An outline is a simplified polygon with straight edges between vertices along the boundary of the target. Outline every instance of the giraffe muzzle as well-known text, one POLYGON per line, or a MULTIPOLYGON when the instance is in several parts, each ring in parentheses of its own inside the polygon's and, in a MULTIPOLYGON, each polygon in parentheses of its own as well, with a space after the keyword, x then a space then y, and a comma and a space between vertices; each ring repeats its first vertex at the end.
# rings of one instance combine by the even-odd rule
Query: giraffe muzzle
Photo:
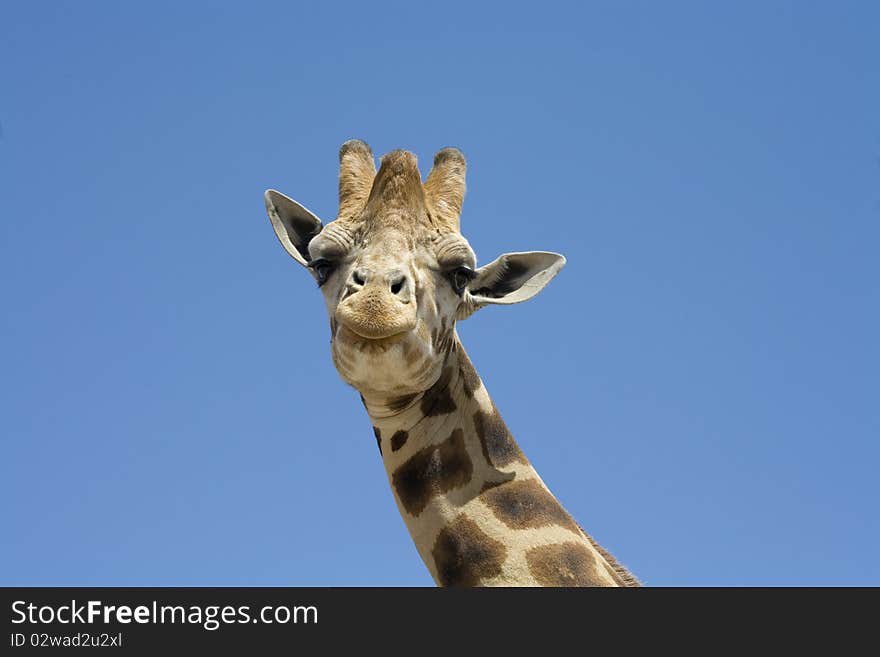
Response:
POLYGON ((406 281, 389 284, 378 277, 372 277, 366 284, 352 290, 337 307, 336 319, 339 324, 362 338, 374 340, 389 338, 414 331, 417 323, 416 303, 406 281))

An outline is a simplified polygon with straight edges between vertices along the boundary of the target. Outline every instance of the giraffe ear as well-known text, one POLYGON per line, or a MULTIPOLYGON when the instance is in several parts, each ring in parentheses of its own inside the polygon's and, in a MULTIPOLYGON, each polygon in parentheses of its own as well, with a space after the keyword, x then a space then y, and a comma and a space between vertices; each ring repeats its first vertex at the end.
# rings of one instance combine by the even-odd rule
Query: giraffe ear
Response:
POLYGON ((488 264, 478 269, 475 276, 468 286, 469 294, 469 305, 474 310, 488 304, 512 304, 525 301, 538 294, 561 269, 566 261, 562 255, 548 252, 507 253, 488 264))
POLYGON ((306 208, 288 197, 274 190, 267 190, 264 195, 267 212, 277 237, 286 251, 298 262, 304 266, 308 265, 309 257, 308 246, 311 239, 321 232, 323 227, 321 220, 306 208))

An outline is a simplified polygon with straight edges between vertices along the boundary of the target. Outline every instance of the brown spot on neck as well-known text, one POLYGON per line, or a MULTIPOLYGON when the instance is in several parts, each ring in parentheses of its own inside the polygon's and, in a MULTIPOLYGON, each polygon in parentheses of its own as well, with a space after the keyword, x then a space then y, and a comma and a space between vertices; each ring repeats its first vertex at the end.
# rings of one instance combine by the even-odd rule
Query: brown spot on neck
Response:
POLYGON ((439 581, 444 586, 477 586, 484 580, 500 575, 506 556, 505 546, 482 531, 476 523, 462 514, 441 530, 434 544, 432 551, 439 581))
POLYGON ((448 363, 442 371, 441 375, 435 384, 424 393, 420 406, 422 412, 425 417, 431 417, 450 413, 456 410, 457 407, 452 396, 452 391, 455 369, 448 363))
POLYGON ((465 485, 470 481, 473 473, 473 465, 465 447, 463 431, 459 428, 453 431, 450 437, 437 445, 433 445, 420 449, 392 474, 392 484, 402 505, 411 515, 418 516, 426 507, 432 498, 465 485))
POLYGON ((399 430, 392 435, 390 442, 391 446, 392 452, 395 452, 402 448, 407 441, 409 435, 407 431, 399 430))
POLYGON ((579 533, 579 527, 550 492, 538 481, 534 479, 511 481, 485 491, 480 496, 495 516, 511 529, 528 529, 556 525, 564 527, 575 533, 579 533))
POLYGON ((585 545, 571 542, 536 547, 526 552, 526 558, 530 571, 540 585, 551 587, 572 587, 607 586, 607 582, 603 579, 594 555, 585 545))
POLYGON ((484 455, 489 463, 498 468, 506 466, 514 462, 527 464, 528 461, 510 434, 502 418, 493 404, 491 413, 477 411, 473 418, 475 427, 484 455))
POLYGON ((481 380, 468 356, 463 349, 459 349, 459 367, 464 389, 467 396, 472 398, 477 390, 481 385, 481 380))

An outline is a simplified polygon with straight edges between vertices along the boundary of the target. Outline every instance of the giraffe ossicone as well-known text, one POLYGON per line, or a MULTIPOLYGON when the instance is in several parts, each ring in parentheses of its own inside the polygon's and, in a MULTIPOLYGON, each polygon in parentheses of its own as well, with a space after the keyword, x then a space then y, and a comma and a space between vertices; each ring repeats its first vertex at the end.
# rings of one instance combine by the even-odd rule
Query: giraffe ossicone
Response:
POLYGON ((583 531, 547 488, 513 439, 458 339, 455 324, 485 306, 524 302, 541 291, 566 263, 562 255, 546 252, 508 253, 481 267, 459 227, 465 190, 466 160, 459 150, 450 148, 439 151, 423 183, 414 154, 399 149, 385 155, 377 172, 372 152, 364 142, 351 139, 340 148, 339 209, 336 219, 325 225, 303 205, 272 189, 265 193, 267 211, 276 234, 286 251, 315 278, 323 295, 329 316, 332 360, 342 379, 358 390, 369 415, 395 500, 419 553, 435 581, 443 586, 634 586, 639 582, 583 531))

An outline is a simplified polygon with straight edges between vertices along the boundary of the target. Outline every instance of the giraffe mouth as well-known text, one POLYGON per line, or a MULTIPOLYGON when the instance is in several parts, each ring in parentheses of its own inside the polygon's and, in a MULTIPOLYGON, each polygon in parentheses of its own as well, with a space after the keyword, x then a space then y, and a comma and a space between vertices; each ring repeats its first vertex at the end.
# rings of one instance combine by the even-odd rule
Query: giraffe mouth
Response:
POLYGON ((410 330, 401 331, 390 335, 369 335, 370 331, 360 331, 342 324, 340 324, 336 334, 336 338, 347 345, 357 348, 367 348, 371 350, 382 350, 399 343, 406 339, 411 332, 410 330))

